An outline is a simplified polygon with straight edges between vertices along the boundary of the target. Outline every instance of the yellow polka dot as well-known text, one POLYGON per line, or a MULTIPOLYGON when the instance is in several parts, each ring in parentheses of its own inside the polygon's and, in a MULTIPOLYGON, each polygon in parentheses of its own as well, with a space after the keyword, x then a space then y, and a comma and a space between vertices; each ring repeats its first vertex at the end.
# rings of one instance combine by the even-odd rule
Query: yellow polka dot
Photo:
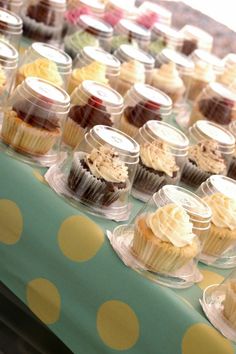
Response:
POLYGON ((20 210, 16 204, 16 203, 10 200, 4 199, 0 199, 0 241, 3 243, 10 245, 14 244, 20 239, 23 229, 23 218, 20 210))
POLYGON ((58 233, 58 238, 59 246, 64 255, 73 261, 86 261, 94 257, 101 247, 104 241, 104 234, 101 228, 96 224, 92 221, 86 217, 82 216, 71 216, 64 221, 61 226, 58 233))
POLYGON ((130 348, 135 345, 138 339, 139 335, 139 322, 136 315, 132 309, 127 304, 120 301, 114 301, 105 302, 99 309, 97 315, 97 329, 99 334, 101 338, 105 344, 113 349, 120 350, 125 350, 130 348))
POLYGON ((193 325, 189 327, 184 336, 182 342, 182 354, 233 354, 234 350, 232 345, 230 341, 225 338, 216 330, 212 327, 206 324, 199 323, 193 325))
POLYGON ((47 182, 44 177, 45 176, 42 176, 40 172, 38 170, 34 169, 33 172, 34 177, 39 181, 42 183, 47 184, 47 182))
POLYGON ((59 319, 61 304, 60 294, 54 284, 46 279, 42 278, 37 278, 28 283, 27 288, 27 299, 28 305, 31 310, 40 320, 46 324, 50 324, 54 323, 59 319))
POLYGON ((203 280, 200 282, 196 284, 203 290, 208 286, 213 284, 217 284, 221 283, 224 279, 224 277, 217 273, 212 271, 205 270, 201 270, 201 272, 203 276, 203 280))

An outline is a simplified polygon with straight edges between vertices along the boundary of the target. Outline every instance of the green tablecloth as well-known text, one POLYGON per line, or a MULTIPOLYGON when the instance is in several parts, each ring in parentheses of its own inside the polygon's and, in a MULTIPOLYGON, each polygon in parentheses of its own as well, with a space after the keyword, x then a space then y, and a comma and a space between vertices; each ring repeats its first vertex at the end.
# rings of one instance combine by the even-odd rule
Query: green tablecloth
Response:
MULTIPOLYGON (((229 272, 203 266, 201 268, 205 277, 203 282, 188 289, 174 291, 151 282, 125 266, 113 251, 104 233, 106 229, 113 229, 117 223, 84 214, 61 199, 47 186, 42 176, 42 171, 31 167, 0 153, 0 268, 1 280, 60 338, 74 353, 85 354, 113 353, 158 354, 236 354, 236 346, 219 334, 204 317, 199 304, 199 299, 205 286, 222 280, 229 272)), ((142 204, 135 201, 134 206, 134 214, 142 204)))

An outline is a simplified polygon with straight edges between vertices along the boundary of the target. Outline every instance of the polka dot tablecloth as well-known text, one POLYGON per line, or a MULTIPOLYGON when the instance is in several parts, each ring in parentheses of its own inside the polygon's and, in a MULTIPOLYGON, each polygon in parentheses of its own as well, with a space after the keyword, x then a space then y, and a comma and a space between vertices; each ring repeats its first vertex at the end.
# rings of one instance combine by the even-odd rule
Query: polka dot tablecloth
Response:
MULTIPOLYGON (((221 271, 205 266, 200 266, 205 279, 200 283, 188 289, 175 291, 152 283, 124 265, 113 251, 105 235, 105 230, 114 228, 116 222, 108 221, 86 215, 68 204, 50 189, 44 179, 42 170, 33 168, 0 153, 0 269, 1 279, 32 311, 46 325, 76 354, 104 354, 108 353, 145 354, 231 354, 236 353, 236 346, 219 334, 204 317, 199 304, 199 298, 207 285, 221 282, 230 271, 221 271)), ((137 200, 134 204, 134 213, 142 206, 137 200)))

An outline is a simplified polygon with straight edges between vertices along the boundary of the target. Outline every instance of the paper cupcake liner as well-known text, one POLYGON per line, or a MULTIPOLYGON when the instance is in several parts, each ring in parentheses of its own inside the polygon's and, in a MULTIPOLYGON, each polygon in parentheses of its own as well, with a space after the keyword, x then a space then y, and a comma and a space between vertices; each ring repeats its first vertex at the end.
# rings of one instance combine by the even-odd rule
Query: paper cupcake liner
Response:
POLYGON ((202 170, 189 161, 187 161, 184 167, 183 172, 181 177, 181 181, 188 185, 192 186, 190 187, 198 188, 201 184, 202 183, 208 179, 212 174, 208 172, 206 172, 202 170))
POLYGON ((133 138, 138 134, 139 128, 129 123, 125 115, 122 115, 120 122, 119 129, 131 137, 133 137, 133 138))
POLYGON ((147 170, 143 165, 138 164, 133 184, 133 188, 134 188, 138 191, 145 193, 151 196, 166 184, 168 183, 166 177, 166 175, 162 176, 160 176, 147 170))
POLYGON ((176 271, 192 260, 196 256, 197 252, 194 247, 192 252, 184 252, 182 249, 175 247, 169 243, 165 242, 161 242, 158 244, 151 241, 144 237, 136 225, 135 227, 132 247, 132 251, 135 256, 142 262, 143 262, 148 269, 155 272, 166 273, 172 273, 176 271))
POLYGON ((229 177, 236 180, 236 159, 234 156, 231 161, 228 173, 228 177, 229 177))
MULTIPOLYGON (((100 180, 95 177, 88 171, 83 167, 79 159, 77 161, 72 163, 71 171, 70 171, 68 179, 68 185, 71 191, 75 193, 75 197, 84 202, 98 206, 109 206, 120 198, 122 198, 122 195, 127 193, 127 188, 119 189, 115 187, 115 191, 109 191, 107 183, 100 180)), ((78 157, 82 159, 84 158, 84 154, 79 152, 78 157)))
POLYGON ((211 225, 208 235, 207 235, 204 243, 203 246, 202 253, 218 257, 222 255, 227 249, 235 244, 236 244, 236 232, 230 230, 226 228, 222 228, 216 227, 212 222, 211 225))
POLYGON ((68 145, 73 148, 74 148, 81 142, 84 137, 86 130, 84 129, 78 124, 68 117, 64 125, 63 134, 62 138, 64 143, 68 145))
POLYGON ((230 281, 229 283, 226 290, 224 304, 223 313, 225 317, 230 323, 235 330, 236 330, 236 294, 235 292, 231 287, 230 281))
POLYGON ((160 85, 159 81, 154 79, 153 78, 152 85, 152 86, 162 91, 168 95, 171 99, 173 103, 174 104, 182 99, 185 91, 185 88, 183 87, 178 88, 173 90, 174 89, 169 89, 164 85, 160 85))
POLYGON ((46 130, 35 128, 24 122, 17 117, 10 116, 11 112, 9 114, 5 114, 3 121, 1 135, 3 141, 17 150, 33 155, 39 156, 44 155, 52 148, 56 141, 61 135, 60 129, 55 130, 54 132, 50 132, 46 130))

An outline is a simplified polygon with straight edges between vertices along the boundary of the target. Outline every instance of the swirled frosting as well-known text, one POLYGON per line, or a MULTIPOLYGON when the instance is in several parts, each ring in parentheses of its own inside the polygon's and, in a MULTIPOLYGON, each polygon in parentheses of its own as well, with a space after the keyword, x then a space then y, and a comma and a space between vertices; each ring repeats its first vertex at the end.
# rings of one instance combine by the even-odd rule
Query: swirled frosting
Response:
POLYGON ((94 80, 105 84, 109 83, 106 77, 106 66, 103 64, 99 62, 94 61, 88 65, 81 68, 74 69, 72 73, 72 78, 80 83, 81 82, 85 80, 94 80))
POLYGON ((126 182, 128 178, 128 170, 125 164, 121 161, 117 152, 112 148, 103 146, 98 149, 93 149, 90 154, 86 156, 86 162, 92 174, 96 177, 102 179, 106 181, 115 183, 126 182))
POLYGON ((155 69, 153 75, 153 84, 156 86, 161 85, 159 86, 166 87, 171 90, 179 89, 184 87, 184 85, 183 81, 180 76, 177 69, 176 68, 176 64, 172 62, 168 62, 170 63, 164 64, 158 69, 155 69))
POLYGON ((195 64, 195 67, 193 75, 194 78, 201 80, 205 82, 210 82, 215 80, 215 74, 213 69, 211 65, 207 63, 199 61, 195 64))
POLYGON ((143 64, 138 61, 134 60, 130 60, 132 61, 125 62, 121 65, 121 69, 119 78, 122 80, 123 80, 132 84, 139 83, 144 83, 145 81, 145 68, 143 64))
POLYGON ((182 207, 171 203, 159 208, 156 212, 148 214, 146 221, 147 225, 152 231, 155 236, 163 241, 171 243, 176 247, 182 248, 187 245, 191 245, 195 236, 192 231, 193 225, 190 221, 189 215, 186 212, 182 207))
POLYGON ((140 146, 140 154, 141 160, 144 165, 157 171, 161 171, 166 173, 168 176, 173 177, 174 172, 175 172, 179 171, 179 167, 177 165, 174 157, 170 150, 169 146, 165 143, 161 141, 157 140, 156 140, 152 143, 144 143, 144 144, 140 146))
POLYGON ((199 168, 206 172, 208 172, 217 174, 224 173, 226 169, 226 167, 225 162, 219 149, 218 143, 214 141, 206 141, 208 140, 200 142, 196 145, 191 146, 189 149, 189 159, 195 163, 199 168))
POLYGON ((65 38, 65 42, 68 47, 72 47, 74 50, 79 51, 84 47, 87 46, 92 46, 97 47, 99 46, 99 42, 97 38, 93 35, 85 31, 84 32, 78 31, 73 34, 68 36, 65 38))
POLYGON ((58 71, 57 66, 54 62, 49 60, 45 58, 39 58, 33 62, 24 65, 19 69, 19 73, 23 75, 25 77, 33 76, 45 79, 58 86, 62 86, 63 82, 61 77, 58 71))
POLYGON ((236 200, 232 199, 221 193, 216 193, 211 195, 204 198, 204 199, 211 209, 212 211, 212 222, 215 226, 223 228, 227 227, 231 230, 235 230, 236 228, 236 200))

